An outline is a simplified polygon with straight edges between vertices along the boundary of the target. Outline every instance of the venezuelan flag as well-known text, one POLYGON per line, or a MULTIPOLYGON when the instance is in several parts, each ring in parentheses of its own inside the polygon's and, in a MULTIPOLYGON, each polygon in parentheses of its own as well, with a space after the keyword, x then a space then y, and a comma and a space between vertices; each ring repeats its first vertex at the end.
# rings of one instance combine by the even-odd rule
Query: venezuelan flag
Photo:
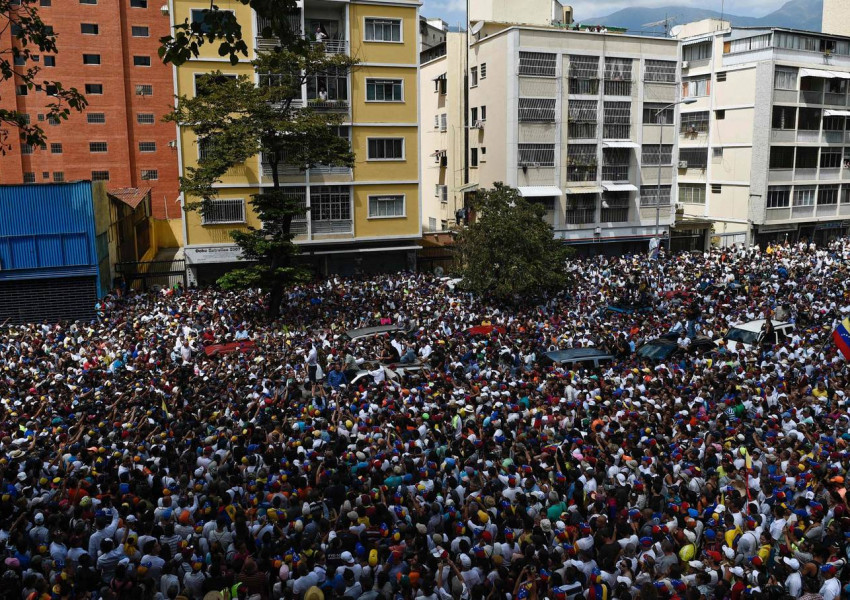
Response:
POLYGON ((839 324, 833 332, 833 341, 837 347, 842 353, 846 360, 850 361, 850 318, 846 318, 843 322, 839 324))

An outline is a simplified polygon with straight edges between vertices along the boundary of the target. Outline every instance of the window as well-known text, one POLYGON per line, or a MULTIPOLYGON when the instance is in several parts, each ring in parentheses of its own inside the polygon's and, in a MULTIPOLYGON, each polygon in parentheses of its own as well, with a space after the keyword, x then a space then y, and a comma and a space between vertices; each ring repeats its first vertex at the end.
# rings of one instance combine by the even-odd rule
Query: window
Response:
POLYGON ((797 110, 795 107, 785 106, 774 106, 772 116, 772 128, 782 130, 792 130, 796 128, 796 114, 797 110))
POLYGON ((149 27, 145 26, 131 26, 131 33, 132 37, 149 37, 149 27))
POLYGON ((143 96, 151 96, 153 92, 153 86, 150 84, 137 84, 135 87, 135 91, 136 95, 143 96))
POLYGON ((702 112, 686 113, 681 114, 681 133, 691 134, 708 132, 709 122, 709 115, 708 111, 700 111, 702 112))
POLYGON ((607 101, 603 103, 603 137, 609 139, 628 139, 630 136, 631 110, 631 102, 609 102, 607 101))
MULTIPOLYGON (((555 112, 556 100, 553 98, 519 98, 518 107, 518 120, 521 122, 542 122, 555 123, 555 112)), ((569 103, 571 108, 575 102, 582 102, 580 101, 574 101, 569 103)), ((595 102, 593 102, 595 112, 595 102)))
POLYGON ((22 155, 32 155, 34 151, 34 147, 30 144, 25 143, 21 143, 21 147, 20 145, 22 155))
POLYGON ((593 56, 571 55, 569 58, 569 94, 577 94, 594 95, 598 94, 598 85, 599 57, 593 56))
POLYGON ((799 111, 798 129, 806 131, 819 131, 821 127, 821 109, 801 107, 799 111))
POLYGON ((26 184, 32 184, 36 183, 36 177, 35 172, 24 172, 23 175, 23 183, 26 184))
POLYGON ((712 55, 712 41, 706 41, 692 44, 684 45, 682 49, 682 57, 683 61, 697 61, 710 59, 712 55))
POLYGON ((556 77, 556 69, 557 55, 553 53, 525 52, 520 52, 519 55, 518 75, 545 77, 556 77))
POLYGON ((448 203, 448 186, 444 185, 437 184, 435 187, 435 195, 440 199, 441 203, 448 203))
POLYGON ((53 175, 53 181, 58 183, 63 182, 65 181, 65 177, 64 172, 53 172, 52 177, 53 175))
POLYGON ((481 63, 480 68, 480 79, 486 79, 487 73, 487 63, 481 63))
POLYGON ((244 199, 219 198, 210 200, 208 204, 202 210, 202 225, 237 223, 245 223, 245 203, 244 199))
POLYGON ((821 185, 818 190, 817 202, 818 206, 827 205, 834 205, 838 204, 839 190, 839 185, 821 185))
MULTIPOLYGON (((222 85, 229 81, 233 81, 237 79, 237 75, 233 74, 219 74, 214 76, 207 73, 194 73, 194 79, 195 97, 202 97, 214 91, 218 85, 222 85)), ((315 78, 312 80, 315 82, 315 78)))
POLYGON ((31 123, 31 115, 27 114, 24 114, 23 117, 25 126, 26 125, 30 125, 31 123))
POLYGON ((107 142, 89 142, 90 153, 104 153, 108 151, 108 147, 107 142))
POLYGON ((671 199, 671 186, 668 185, 659 187, 655 185, 641 186, 640 195, 641 206, 669 206, 671 199))
POLYGON ((87 83, 85 86, 85 93, 88 95, 103 95, 103 88, 102 84, 91 84, 87 83))
POLYGON ((819 156, 818 148, 814 147, 805 147, 801 146, 796 149, 795 160, 795 167, 798 169, 816 169, 819 163, 818 155, 819 156))
POLYGON ((99 28, 98 24, 94 23, 81 23, 81 33, 87 35, 99 35, 99 28))
POLYGON ((714 147, 713 150, 713 158, 716 159, 722 159, 723 157, 723 147, 714 147))
POLYGON ((705 186, 701 184, 679 184, 679 200, 684 203, 691 204, 705 204, 706 200, 706 193, 705 186))
POLYGON ((347 186, 316 186, 311 188, 311 205, 310 216, 314 233, 330 233, 351 231, 351 208, 350 191, 347 186), (335 227, 333 223, 343 221, 335 227))
POLYGON ((708 148, 680 148, 679 153, 679 160, 687 163, 687 169, 707 169, 708 148))
POLYGON ((777 31, 774 33, 774 47, 784 48, 796 50, 815 51, 819 51, 819 42, 818 38, 777 31))
MULTIPOLYGON (((587 139, 596 138, 597 130, 597 112, 598 102, 594 100, 570 100, 568 104, 568 137, 574 139, 587 139)), ((554 119, 554 109, 553 111, 553 121, 554 119)))
POLYGON ((404 138, 370 138, 368 141, 368 152, 367 156, 368 160, 404 160, 404 138))
POLYGON ((79 0, 79 4, 84 5, 97 5, 97 0, 79 0))
POLYGON ((672 164, 672 156, 673 144, 666 145, 648 144, 643 146, 642 145, 641 160, 643 166, 652 165, 668 165, 672 164))
POLYGON ((365 18, 365 41, 374 42, 402 42, 402 35, 401 20, 397 19, 375 18, 365 18))
POLYGON ((151 67, 151 60, 150 56, 133 56, 133 62, 134 66, 140 66, 151 67))
POLYGON ((48 124, 52 126, 56 126, 60 125, 61 121, 60 117, 50 114, 51 115, 47 115, 47 120, 48 124))
POLYGON ((55 142, 50 144, 50 148, 51 154, 62 154, 63 152, 63 148, 62 143, 55 143, 55 142))
POLYGON ((43 171, 42 174, 42 179, 47 180, 50 178, 50 172, 46 171, 43 171))
POLYGON ((87 113, 87 124, 102 124, 106 122, 105 113, 87 113))
POLYGON ((48 7, 52 6, 52 0, 40 0, 39 4, 40 4, 41 7, 48 7))
POLYGON ((392 218, 405 216, 405 197, 402 195, 387 195, 385 196, 369 196, 369 218, 392 218))
POLYGON ((647 60, 645 64, 645 81, 650 82, 675 83, 676 79, 676 62, 672 61, 652 60, 647 60))
POLYGON ((478 107, 471 107, 470 112, 470 122, 473 126, 477 123, 478 119, 478 107))
POLYGON ((44 66, 47 67, 55 67, 56 63, 55 56, 50 55, 46 55, 45 57, 44 55, 44 66))
POLYGON ((27 61, 27 57, 24 55, 19 55, 14 57, 13 62, 15 66, 25 66, 27 61))
POLYGON ((722 193, 722 185, 720 184, 711 184, 711 193, 713 194, 717 194, 722 193))
POLYGON ((763 35, 758 35, 741 39, 732 40, 728 48, 725 52, 729 53, 750 51, 770 47, 771 34, 765 34, 763 35))
POLYGON ((367 79, 367 101, 384 102, 403 102, 403 80, 397 79, 367 79))
POLYGON ((198 156, 198 160, 202 161, 208 158, 213 150, 213 140, 208 137, 204 138, 197 138, 198 156))
POLYGON ((716 110, 715 112, 715 116, 716 120, 724 120, 726 115, 726 110, 724 109, 720 109, 722 110, 716 110))
POLYGON ((820 169, 837 169, 842 167, 842 158, 843 152, 842 148, 822 148, 820 156, 820 169))
POLYGON ((669 103, 644 103, 643 108, 643 120, 644 124, 674 125, 674 107, 669 105, 669 103))
POLYGON ((442 74, 434 80, 435 84, 435 91, 441 95, 447 95, 447 74, 442 74))
POLYGON ((555 148, 554 144, 518 144, 518 161, 520 166, 545 167, 554 167, 555 163, 555 148))
POLYGON ((693 79, 683 81, 683 97, 703 97, 709 95, 710 85, 710 79, 706 77, 705 78, 693 79))
POLYGON ((481 121, 486 121, 487 119, 487 112, 486 107, 487 106, 483 105, 480 108, 480 117, 481 121))
POLYGON ((18 84, 20 85, 16 85, 16 95, 21 96, 27 96, 28 94, 28 86, 25 84, 18 84))
POLYGON ((141 180, 146 181, 154 181, 158 180, 158 169, 141 169, 141 180))
POLYGON ((478 148, 470 148, 470 168, 477 168, 479 164, 479 157, 478 148))
POLYGON ((110 177, 108 170, 97 170, 91 172, 91 181, 109 181, 110 177))
POLYGON ((101 58, 100 54, 83 54, 83 65, 101 65, 101 58))
POLYGON ((774 76, 774 89, 791 90, 796 90, 797 84, 797 76, 798 72, 796 69, 776 68, 774 76))
POLYGON ((793 207, 803 207, 814 206, 816 191, 815 186, 796 186, 794 190, 793 201, 793 207))
POLYGON ((794 147, 776 146, 772 146, 770 150, 769 168, 774 170, 779 169, 792 169, 794 164, 794 147))
POLYGON ((718 72, 716 75, 716 81, 719 82, 725 82, 727 79, 727 72, 723 71, 725 72, 718 72))
POLYGON ((142 141, 138 143, 139 151, 143 153, 152 153, 156 151, 156 141, 142 141))
POLYGON ((775 208, 788 208, 790 205, 790 186, 769 186, 767 196, 767 201, 766 208, 770 209, 775 208))
POLYGON ((567 163, 568 169, 567 180, 571 182, 596 181, 597 173, 597 146, 592 144, 575 144, 571 143, 568 147, 568 152, 567 163))
POLYGON ((605 75, 604 92, 606 95, 627 96, 631 95, 632 65, 632 59, 612 58, 605 58, 605 75))
POLYGON ((476 87, 478 84, 478 68, 473 66, 470 70, 470 87, 476 87))
POLYGON ((141 125, 154 124, 155 122, 155 118, 154 114, 150 113, 137 113, 137 123, 141 125))
POLYGON ((140 8, 144 9, 148 7, 148 0, 130 0, 130 7, 133 8, 140 8))

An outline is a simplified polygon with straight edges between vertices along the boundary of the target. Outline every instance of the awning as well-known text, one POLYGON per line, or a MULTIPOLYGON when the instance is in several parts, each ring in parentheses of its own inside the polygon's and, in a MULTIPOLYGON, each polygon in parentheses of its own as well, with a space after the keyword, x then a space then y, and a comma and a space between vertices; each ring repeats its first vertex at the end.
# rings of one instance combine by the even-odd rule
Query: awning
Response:
POLYGON ((603 141, 603 148, 637 148, 640 146, 636 143, 631 141, 603 141))
POLYGON ((475 191, 478 189, 479 185, 476 183, 472 184, 468 184, 460 187, 457 191, 462 193, 475 191))
POLYGON ((530 186, 526 187, 519 187, 518 189, 520 196, 527 198, 546 197, 560 197, 562 194, 560 188, 553 186, 530 186))
POLYGON ((631 184, 603 184, 604 191, 638 191, 637 187, 631 184))
POLYGON ((824 117, 839 116, 850 116, 850 110, 838 110, 828 109, 824 111, 824 117))
POLYGON ((800 77, 804 77, 808 76, 810 77, 833 78, 850 79, 850 73, 817 69, 812 69, 804 68, 800 70, 800 77))
POLYGON ((433 77, 433 81, 437 81, 446 80, 447 78, 447 74, 445 73, 442 74, 434 78, 433 77))
POLYGON ((600 193, 604 190, 598 186, 582 186, 580 187, 567 187, 565 190, 568 195, 575 194, 593 194, 600 193))

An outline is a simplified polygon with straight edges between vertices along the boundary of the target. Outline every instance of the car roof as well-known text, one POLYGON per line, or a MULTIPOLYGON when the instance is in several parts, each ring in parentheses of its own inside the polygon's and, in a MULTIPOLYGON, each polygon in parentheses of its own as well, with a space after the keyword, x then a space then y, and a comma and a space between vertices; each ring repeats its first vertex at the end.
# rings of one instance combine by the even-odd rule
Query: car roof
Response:
MULTIPOLYGON (((765 319, 760 319, 740 324, 734 325, 733 324, 732 328, 740 329, 746 331, 757 332, 761 332, 762 329, 766 321, 765 319)), ((773 324, 774 328, 787 325, 791 323, 783 322, 774 322, 773 324)))
POLYGON ((547 357, 556 362, 562 362, 570 360, 601 359, 614 359, 611 354, 603 350, 596 348, 573 348, 562 350, 544 353, 547 357))
POLYGON ((349 330, 344 333, 351 339, 355 339, 365 337, 387 333, 393 333, 397 331, 404 331, 403 328, 396 325, 381 325, 375 326, 349 330))

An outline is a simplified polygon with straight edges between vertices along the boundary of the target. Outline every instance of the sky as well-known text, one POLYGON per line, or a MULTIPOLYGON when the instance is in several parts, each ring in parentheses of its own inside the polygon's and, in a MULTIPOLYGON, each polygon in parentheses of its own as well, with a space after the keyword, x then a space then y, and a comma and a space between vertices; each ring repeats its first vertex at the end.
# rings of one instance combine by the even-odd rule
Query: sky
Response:
MULTIPOLYGON (((664 6, 687 5, 712 9, 720 11, 722 0, 565 0, 561 3, 573 5, 575 18, 579 20, 608 15, 618 10, 632 6, 664 6)), ((464 23, 466 0, 423 0, 422 14, 428 17, 441 17, 452 26, 464 23)), ((724 12, 742 16, 763 16, 781 7, 786 0, 725 0, 724 12)), ((522 2, 522 0, 512 0, 516 2, 522 2)))

